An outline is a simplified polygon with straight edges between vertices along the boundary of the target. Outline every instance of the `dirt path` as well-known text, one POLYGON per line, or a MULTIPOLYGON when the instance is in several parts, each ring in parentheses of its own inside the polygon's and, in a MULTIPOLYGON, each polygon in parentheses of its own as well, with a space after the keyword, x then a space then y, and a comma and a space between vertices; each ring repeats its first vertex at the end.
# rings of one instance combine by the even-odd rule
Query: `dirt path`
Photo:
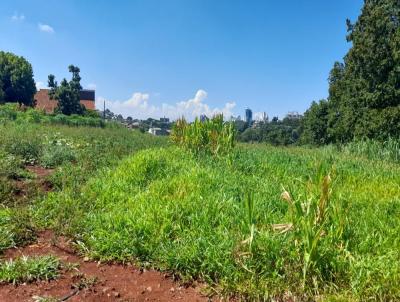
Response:
POLYGON ((38 282, 16 286, 8 284, 0 285, 0 302, 12 302, 35 301, 33 297, 52 297, 58 299, 54 301, 66 301, 70 302, 77 301, 126 301, 210 301, 200 293, 200 287, 184 287, 175 282, 168 276, 156 271, 142 271, 134 267, 115 264, 99 264, 95 262, 87 262, 74 254, 65 240, 61 238, 54 244, 52 232, 48 231, 39 234, 38 243, 19 249, 10 249, 2 256, 3 260, 20 256, 51 255, 57 256, 64 263, 77 263, 78 267, 68 270, 64 269, 57 280, 38 282))

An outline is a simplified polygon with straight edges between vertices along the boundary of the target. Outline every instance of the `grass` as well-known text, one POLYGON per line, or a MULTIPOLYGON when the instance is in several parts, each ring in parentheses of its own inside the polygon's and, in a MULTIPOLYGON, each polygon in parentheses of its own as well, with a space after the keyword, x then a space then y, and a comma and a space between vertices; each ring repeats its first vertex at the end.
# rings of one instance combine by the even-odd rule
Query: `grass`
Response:
POLYGON ((345 153, 354 155, 355 156, 363 156, 369 159, 374 160, 382 160, 400 163, 400 140, 398 139, 391 138, 383 142, 376 141, 368 139, 363 140, 350 143, 341 147, 340 150, 345 153))
POLYGON ((57 278, 59 273, 60 265, 60 261, 56 257, 50 256, 43 256, 39 257, 23 257, 12 260, 7 261, 0 263, 0 283, 8 283, 19 284, 27 282, 31 282, 41 280, 49 280, 57 278))
POLYGON ((399 225, 400 205, 400 169, 398 165, 381 163, 339 154, 331 150, 294 148, 290 149, 243 145, 231 154, 232 160, 184 152, 181 148, 172 147, 142 151, 124 161, 114 170, 106 171, 93 178, 84 187, 78 200, 69 194, 49 195, 36 209, 37 218, 48 221, 48 227, 60 226, 61 221, 66 232, 75 238, 82 252, 95 259, 114 260, 125 262, 135 261, 140 264, 173 271, 184 279, 202 279, 209 283, 214 290, 225 295, 233 293, 247 299, 270 299, 289 295, 305 299, 345 297, 356 300, 374 299, 383 301, 399 299, 400 268, 395 265, 400 256, 399 225))
POLYGON ((114 128, 73 127, 62 125, 49 125, 11 121, 0 125, 0 183, 0 252, 7 248, 28 243, 35 239, 35 230, 41 227, 41 223, 33 223, 30 208, 35 201, 45 196, 35 175, 25 169, 26 165, 35 165, 55 169, 45 181, 50 184, 54 192, 68 191, 79 197, 81 186, 100 170, 110 168, 118 164, 121 159, 144 148, 161 146, 167 143, 166 138, 159 138, 122 128, 114 128), (21 183, 24 189, 24 195, 19 194, 21 183))
POLYGON ((139 265, 170 271, 187 281, 202 280, 208 283, 210 292, 246 300, 274 300, 285 299, 333 301, 400 301, 400 266, 396 265, 400 258, 400 168, 397 157, 398 146, 394 140, 384 145, 373 142, 360 142, 339 148, 278 148, 255 144, 241 144, 234 148, 234 133, 228 124, 217 118, 207 122, 189 125, 183 121, 175 127, 172 138, 179 146, 172 146, 164 139, 121 128, 72 127, 64 125, 38 122, 32 123, 18 117, 5 119, 0 127, 0 251, 34 241, 37 229, 49 228, 71 237, 82 254, 103 261, 133 262, 139 265), (29 164, 55 169, 47 179, 53 186, 53 191, 47 194, 35 191, 22 201, 15 197, 15 182, 34 183, 35 178, 24 169, 29 164))
POLYGON ((45 112, 39 109, 31 108, 20 108, 16 103, 9 103, 11 104, 0 105, 0 124, 7 123, 11 121, 19 124, 24 123, 33 124, 33 123, 49 125, 65 125, 79 127, 84 126, 105 128, 103 127, 114 127, 118 125, 112 123, 107 123, 102 120, 98 114, 94 111, 88 111, 85 116, 75 115, 68 116, 61 114, 45 114, 45 112))

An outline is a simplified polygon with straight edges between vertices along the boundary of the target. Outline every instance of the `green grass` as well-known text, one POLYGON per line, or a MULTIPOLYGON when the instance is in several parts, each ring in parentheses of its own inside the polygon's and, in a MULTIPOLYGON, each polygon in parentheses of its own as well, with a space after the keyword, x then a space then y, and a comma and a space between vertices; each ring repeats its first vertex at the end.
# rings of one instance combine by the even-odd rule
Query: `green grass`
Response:
MULTIPOLYGON (((143 266, 171 271, 185 280, 199 279, 208 283, 210 292, 251 300, 284 299, 342 301, 400 301, 400 235, 400 167, 398 163, 398 144, 393 140, 383 145, 375 142, 360 142, 339 148, 329 147, 318 149, 298 148, 278 148, 255 144, 234 146, 232 129, 218 120, 203 124, 199 123, 175 129, 180 147, 169 146, 167 140, 117 127, 73 127, 41 121, 46 115, 35 121, 36 112, 23 113, 4 110, 0 112, 0 232, 0 251, 32 242, 38 229, 49 228, 73 238, 81 253, 96 259, 136 263, 143 266), (54 169, 47 181, 53 185, 53 191, 47 194, 33 189, 23 201, 15 197, 15 185, 18 180, 35 186, 35 178, 24 169, 28 163, 54 169)), ((10 263, 0 262, 0 267, 21 267, 10 263)))
POLYGON ((57 278, 61 267, 60 262, 56 257, 52 256, 42 256, 40 257, 23 257, 12 260, 7 261, 0 263, 0 283, 9 283, 18 284, 27 282, 31 282, 41 280, 49 280, 57 278))
POLYGON ((230 160, 208 156, 196 156, 174 147, 142 151, 123 161, 116 169, 103 172, 89 181, 82 190, 79 198, 70 194, 50 194, 36 209, 37 218, 48 223, 50 227, 62 227, 64 231, 75 238, 82 251, 95 259, 127 261, 135 261, 143 265, 174 271, 185 279, 202 279, 209 283, 214 290, 225 295, 235 294, 248 299, 269 299, 290 295, 306 299, 347 297, 356 300, 378 300, 383 301, 400 299, 400 266, 396 265, 400 256, 400 224, 398 218, 400 214, 400 167, 394 164, 370 161, 336 153, 332 150, 292 148, 293 149, 243 145, 233 153, 230 160))
POLYGON ((150 135, 122 128, 71 127, 63 125, 46 125, 31 123, 8 122, 0 125, 0 188, 0 252, 7 248, 28 243, 35 239, 35 231, 42 226, 45 222, 32 223, 30 207, 37 201, 45 196, 33 174, 29 173, 25 168, 26 165, 35 165, 54 169, 51 175, 47 177, 47 182, 52 185, 54 192, 68 191, 75 196, 80 196, 80 187, 100 170, 114 167, 125 157, 145 148, 166 145, 167 141, 165 138, 157 138, 150 135), (24 183, 24 196, 18 195, 18 183, 24 183))
POLYGON ((352 154, 354 156, 362 156, 372 160, 382 160, 400 163, 400 139, 395 139, 391 138, 383 142, 376 141, 368 139, 350 143, 339 148, 341 151, 348 154, 352 154))

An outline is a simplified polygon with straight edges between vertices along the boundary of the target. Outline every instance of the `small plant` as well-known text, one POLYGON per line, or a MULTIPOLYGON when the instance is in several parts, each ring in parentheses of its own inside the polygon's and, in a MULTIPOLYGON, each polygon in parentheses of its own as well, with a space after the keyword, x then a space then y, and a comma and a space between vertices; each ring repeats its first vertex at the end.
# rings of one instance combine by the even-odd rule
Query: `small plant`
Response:
POLYGON ((25 208, 20 208, 4 209, 0 208, 0 252, 5 249, 17 246, 21 246, 31 242, 36 238, 35 231, 32 222, 31 213, 25 208))
POLYGON ((12 260, 6 261, 0 264, 0 283, 10 283, 17 284, 25 282, 32 282, 38 280, 49 280, 57 278, 59 273, 60 265, 60 261, 56 257, 52 256, 31 257, 27 257, 23 256, 23 257, 12 260))
POLYGON ((78 290, 89 289, 93 287, 98 281, 98 278, 95 276, 86 276, 86 275, 82 273, 78 273, 73 276, 74 283, 72 286, 73 288, 78 290))
POLYGON ((252 244, 254 239, 255 231, 254 210, 254 193, 252 192, 248 192, 245 194, 245 198, 244 200, 245 204, 246 224, 248 228, 249 233, 249 237, 241 243, 245 244, 248 244, 249 248, 249 252, 251 255, 252 249, 252 244))
POLYGON ((288 203, 290 212, 291 222, 277 225, 272 225, 274 229, 282 233, 293 232, 294 242, 302 256, 302 262, 303 287, 308 280, 312 280, 314 284, 317 277, 330 280, 332 276, 326 276, 326 267, 330 265, 329 270, 333 275, 336 269, 334 266, 337 261, 335 258, 341 256, 343 243, 343 234, 345 226, 344 212, 338 213, 341 210, 339 204, 331 202, 331 178, 329 174, 316 183, 308 182, 306 196, 301 196, 297 199, 292 198, 291 194, 286 190, 281 194, 282 199, 288 203), (318 187, 320 187, 320 191, 318 193, 318 187), (342 219, 339 219, 340 215, 342 219))
POLYGON ((48 296, 33 296, 32 298, 34 302, 59 302, 60 300, 54 297, 48 296))

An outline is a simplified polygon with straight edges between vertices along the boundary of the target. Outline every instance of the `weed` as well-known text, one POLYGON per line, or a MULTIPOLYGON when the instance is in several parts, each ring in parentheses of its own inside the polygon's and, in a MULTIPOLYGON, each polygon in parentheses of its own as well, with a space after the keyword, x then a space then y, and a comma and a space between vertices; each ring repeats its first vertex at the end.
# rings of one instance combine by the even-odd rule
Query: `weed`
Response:
POLYGON ((10 283, 17 284, 25 282, 30 282, 38 280, 49 280, 57 278, 59 269, 60 267, 60 263, 58 259, 52 256, 32 257, 23 257, 11 260, 0 263, 0 283, 10 283))
POLYGON ((98 280, 96 276, 89 276, 89 277, 82 273, 78 273, 73 276, 74 283, 72 286, 72 288, 74 288, 78 290, 89 289, 93 287, 98 281, 98 280))
POLYGON ((55 298, 56 297, 46 296, 33 296, 32 298, 34 302, 59 302, 59 299, 55 298))

